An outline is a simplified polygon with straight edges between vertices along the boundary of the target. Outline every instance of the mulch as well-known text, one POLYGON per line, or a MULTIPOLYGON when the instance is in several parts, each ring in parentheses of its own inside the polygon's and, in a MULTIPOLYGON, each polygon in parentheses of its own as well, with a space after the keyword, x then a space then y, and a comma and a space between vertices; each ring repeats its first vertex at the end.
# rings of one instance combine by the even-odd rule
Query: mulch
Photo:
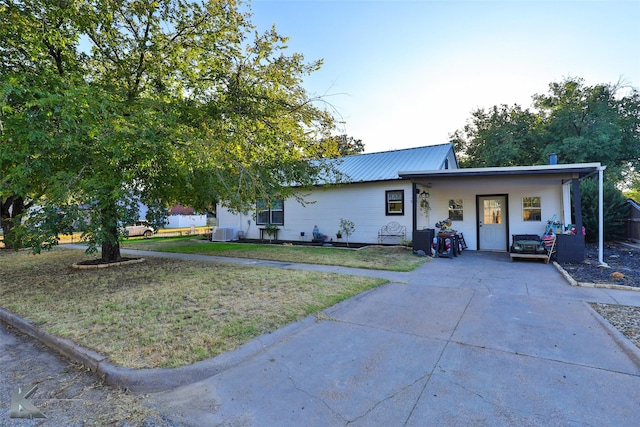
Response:
POLYGON ((322 243, 307 241, 297 241, 271 240, 265 239, 266 240, 254 239, 241 239, 234 242, 239 243, 267 244, 276 245, 288 245, 295 246, 318 247, 328 246, 331 247, 338 247, 356 249, 373 245, 369 243, 365 243, 351 242, 348 245, 345 241, 340 241, 340 242, 332 240, 326 243, 322 243))
POLYGON ((606 242, 603 247, 603 261, 611 268, 604 268, 599 265, 597 244, 587 244, 585 247, 585 258, 583 263, 571 263, 565 262, 559 263, 577 282, 602 284, 606 283, 636 287, 640 287, 640 249, 628 246, 622 243, 606 242))

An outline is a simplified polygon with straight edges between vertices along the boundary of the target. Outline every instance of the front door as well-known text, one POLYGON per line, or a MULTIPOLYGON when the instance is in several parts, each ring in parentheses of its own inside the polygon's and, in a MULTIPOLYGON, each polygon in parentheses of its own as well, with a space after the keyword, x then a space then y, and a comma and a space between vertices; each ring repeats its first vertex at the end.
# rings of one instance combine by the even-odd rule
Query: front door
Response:
POLYGON ((494 250, 507 251, 507 221, 506 196, 480 196, 478 199, 478 212, 479 250, 494 250))

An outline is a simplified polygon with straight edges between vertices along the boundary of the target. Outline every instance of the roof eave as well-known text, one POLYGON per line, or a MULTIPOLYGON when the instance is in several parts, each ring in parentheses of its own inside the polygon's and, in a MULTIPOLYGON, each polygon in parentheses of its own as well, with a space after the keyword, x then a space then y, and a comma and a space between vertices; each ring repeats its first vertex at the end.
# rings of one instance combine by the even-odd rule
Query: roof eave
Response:
POLYGON ((536 175, 567 174, 578 174, 579 177, 587 176, 596 172, 602 168, 601 163, 583 163, 579 164, 569 164, 553 165, 531 166, 499 167, 479 168, 466 168, 442 170, 422 171, 401 171, 398 173, 399 177, 411 179, 420 178, 443 177, 468 177, 487 176, 518 175, 536 175))

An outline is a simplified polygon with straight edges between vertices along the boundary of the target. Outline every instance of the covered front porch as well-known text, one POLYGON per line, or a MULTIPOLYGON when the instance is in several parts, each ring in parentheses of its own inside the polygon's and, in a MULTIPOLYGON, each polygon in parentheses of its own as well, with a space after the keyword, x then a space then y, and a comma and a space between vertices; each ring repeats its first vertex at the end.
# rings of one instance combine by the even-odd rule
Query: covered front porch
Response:
POLYGON ((599 180, 599 263, 604 264, 602 252, 603 236, 602 184, 604 167, 598 163, 580 164, 485 168, 400 172, 400 178, 410 179, 413 184, 413 231, 437 228, 436 224, 447 219, 451 219, 451 228, 463 234, 470 250, 508 251, 514 234, 531 234, 542 235, 545 231, 549 221, 556 223, 555 233, 566 233, 566 227, 574 228, 576 238, 583 246, 582 227, 582 208, 580 202, 580 186, 575 184, 588 177, 596 175, 599 180))

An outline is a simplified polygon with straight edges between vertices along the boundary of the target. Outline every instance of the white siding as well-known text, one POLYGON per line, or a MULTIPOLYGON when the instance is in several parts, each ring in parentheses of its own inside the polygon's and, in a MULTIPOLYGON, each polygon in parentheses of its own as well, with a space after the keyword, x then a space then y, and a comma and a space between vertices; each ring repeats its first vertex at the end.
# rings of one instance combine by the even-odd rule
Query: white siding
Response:
POLYGON ((464 207, 463 221, 454 221, 451 228, 464 233, 466 243, 470 249, 477 249, 477 221, 476 196, 495 195, 507 194, 508 198, 508 224, 509 242, 512 234, 536 234, 541 235, 544 231, 547 220, 556 215, 560 221, 564 222, 562 200, 562 184, 560 178, 543 178, 535 177, 517 178, 502 177, 496 178, 453 178, 445 180, 435 180, 431 183, 430 194, 430 228, 435 228, 435 223, 448 218, 448 205, 449 199, 462 199, 464 207), (523 196, 541 196, 542 219, 538 222, 522 221, 522 200, 523 196))
MULTIPOLYGON (((304 206, 294 198, 285 200, 285 224, 279 227, 278 240, 311 240, 313 227, 317 225, 320 231, 335 240, 341 217, 355 223, 355 232, 349 238, 349 242, 378 243, 378 229, 394 220, 407 228, 407 239, 411 240, 413 203, 412 192, 412 184, 408 181, 399 181, 376 183, 351 184, 339 187, 319 188, 305 194, 303 198, 308 202, 304 206), (404 190, 404 216, 385 216, 385 194, 386 190, 404 190), (304 239, 300 233, 305 232, 304 239)), ((246 238, 257 239, 260 235, 259 227, 255 223, 252 212, 248 215, 234 215, 224 208, 218 208, 218 226, 222 228, 234 228, 235 231, 242 230, 246 238)), ((341 241, 347 241, 344 235, 341 241)))
MULTIPOLYGON (((436 223, 448 217, 449 199, 463 199, 463 221, 454 221, 452 227, 463 234, 470 250, 477 249, 477 227, 476 196, 508 195, 508 223, 509 243, 513 234, 543 234, 548 219, 556 215, 559 221, 565 223, 562 196, 562 177, 543 177, 539 176, 521 177, 500 176, 500 177, 433 178, 431 182, 418 185, 418 189, 429 192, 430 211, 427 217, 418 205, 416 212, 417 229, 434 228, 436 223), (522 198, 526 196, 541 197, 541 221, 522 221, 522 198)), ((316 189, 305 195, 304 199, 309 202, 304 206, 293 198, 285 201, 285 223, 278 232, 278 240, 311 240, 314 225, 318 226, 321 232, 336 240, 340 218, 354 221, 356 230, 350 238, 350 242, 377 243, 378 229, 394 220, 407 228, 407 241, 412 239, 413 194, 411 182, 399 180, 376 183, 363 183, 316 189), (385 190, 404 190, 404 216, 385 216, 385 190), (300 232, 306 233, 302 239, 300 232)), ((253 213, 235 215, 222 208, 218 208, 218 227, 233 228, 235 233, 241 230, 246 238, 259 239, 259 228, 254 221, 253 213)))

